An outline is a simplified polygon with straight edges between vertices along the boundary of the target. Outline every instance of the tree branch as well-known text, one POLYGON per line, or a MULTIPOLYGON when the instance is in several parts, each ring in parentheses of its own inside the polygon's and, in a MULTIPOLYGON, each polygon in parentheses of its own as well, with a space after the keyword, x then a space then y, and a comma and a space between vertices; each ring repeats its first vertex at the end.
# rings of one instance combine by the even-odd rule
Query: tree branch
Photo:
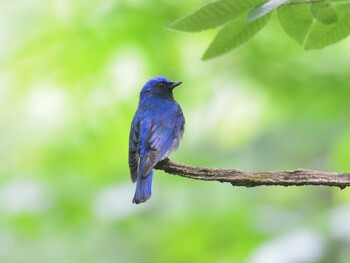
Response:
POLYGON ((343 173, 327 172, 304 169, 298 169, 294 171, 284 171, 262 172, 249 172, 237 169, 210 168, 202 167, 196 167, 174 162, 168 159, 159 162, 155 167, 155 169, 162 170, 167 173, 197 180, 213 181, 226 182, 230 183, 234 186, 239 186, 252 187, 265 185, 294 186, 312 185, 335 186, 343 189, 348 186, 350 186, 350 173, 343 173))

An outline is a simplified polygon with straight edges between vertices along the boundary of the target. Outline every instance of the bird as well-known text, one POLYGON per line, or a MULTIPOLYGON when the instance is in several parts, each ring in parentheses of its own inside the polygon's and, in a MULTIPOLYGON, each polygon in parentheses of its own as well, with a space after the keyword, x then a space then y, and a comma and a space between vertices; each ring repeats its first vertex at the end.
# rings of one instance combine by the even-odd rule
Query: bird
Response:
POLYGON ((155 165, 160 161, 166 158, 177 149, 182 139, 184 131, 185 119, 181 107, 175 100, 173 94, 173 89, 181 84, 181 80, 173 82, 162 76, 157 76, 147 81, 141 90, 137 109, 132 120, 129 137, 129 167, 132 182, 137 184, 132 203, 139 204, 145 202, 151 197, 152 190, 152 180, 155 165))

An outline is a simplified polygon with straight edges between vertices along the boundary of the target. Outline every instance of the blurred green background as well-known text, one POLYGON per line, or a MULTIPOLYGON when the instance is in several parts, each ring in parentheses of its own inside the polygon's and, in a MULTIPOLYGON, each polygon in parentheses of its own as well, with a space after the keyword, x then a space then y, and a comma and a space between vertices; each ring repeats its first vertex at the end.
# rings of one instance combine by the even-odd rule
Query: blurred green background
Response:
POLYGON ((137 206, 131 203, 135 185, 131 183, 127 164, 128 136, 131 120, 137 106, 140 89, 149 78, 158 75, 185 82, 175 92, 175 97, 182 106, 187 122, 184 138, 180 147, 171 159, 188 164, 215 167, 233 167, 252 171, 306 168, 333 171, 350 171, 350 85, 350 39, 320 51, 305 52, 284 33, 275 20, 247 45, 227 55, 205 62, 199 59, 216 31, 194 34, 187 34, 166 30, 165 25, 201 6, 205 1, 146 0, 142 1, 50 0, 1 0, 0 8, 0 262, 51 262, 220 262, 278 263, 293 262, 350 262, 350 191, 326 187, 262 187, 247 189, 214 182, 195 181, 157 171, 154 179, 153 196, 147 203, 137 206))

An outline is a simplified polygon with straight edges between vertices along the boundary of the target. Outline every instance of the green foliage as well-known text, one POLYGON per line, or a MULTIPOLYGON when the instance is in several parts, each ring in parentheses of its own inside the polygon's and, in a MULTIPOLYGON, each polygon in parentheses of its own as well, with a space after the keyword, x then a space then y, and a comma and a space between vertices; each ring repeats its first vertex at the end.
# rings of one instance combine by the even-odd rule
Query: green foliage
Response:
POLYGON ((281 6, 278 10, 278 18, 279 22, 283 29, 287 34, 301 45, 303 45, 305 39, 313 23, 313 19, 310 13, 310 9, 308 5, 296 5, 291 8, 288 6, 281 6))
POLYGON ((315 19, 321 23, 327 24, 332 24, 336 22, 337 22, 338 19, 337 14, 334 9, 330 0, 324 0, 326 1, 312 3, 311 6, 311 11, 315 19))
POLYGON ((350 11, 348 5, 343 3, 349 1, 326 0, 322 1, 310 1, 296 0, 292 1, 282 0, 258 1, 226 0, 221 0, 207 5, 190 15, 176 21, 170 25, 170 28, 188 32, 195 32, 212 28, 223 26, 220 32, 219 32, 203 55, 203 59, 209 59, 235 49, 243 44, 253 37, 265 24, 259 23, 259 30, 255 30, 255 26, 249 23, 278 9, 278 15, 279 21, 282 27, 288 35, 299 43, 306 50, 323 48, 340 41, 350 34, 350 25, 348 18, 350 11), (247 16, 245 20, 241 19, 241 15, 247 16), (260 5, 256 6, 259 1, 260 5))
POLYGON ((185 17, 176 21, 169 25, 169 28, 189 32, 195 32, 217 27, 222 25, 227 22, 237 18, 243 13, 253 6, 264 1, 264 0, 221 0, 216 2, 208 4, 198 10, 192 14, 185 17))
POLYGON ((330 25, 326 25, 322 23, 315 21, 312 26, 310 30, 309 34, 305 42, 304 47, 306 50, 315 49, 320 49, 340 41, 350 35, 350 12, 349 5, 340 5, 336 7, 339 18, 337 22, 330 25))
POLYGON ((203 59, 208 59, 227 52, 244 44, 259 32, 266 24, 270 19, 270 14, 250 22, 246 22, 245 15, 228 23, 221 29, 203 55, 203 59))

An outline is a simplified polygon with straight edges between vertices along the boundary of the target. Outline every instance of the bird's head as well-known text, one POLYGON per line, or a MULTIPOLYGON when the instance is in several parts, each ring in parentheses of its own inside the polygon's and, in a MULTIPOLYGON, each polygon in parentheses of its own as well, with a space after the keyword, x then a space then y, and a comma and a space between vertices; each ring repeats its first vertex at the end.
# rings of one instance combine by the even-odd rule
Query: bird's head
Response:
POLYGON ((167 99, 173 99, 173 94, 172 92, 174 88, 182 83, 181 81, 172 82, 166 78, 161 76, 159 76, 151 79, 145 84, 141 91, 141 97, 146 96, 149 94, 151 95, 155 95, 167 99))

